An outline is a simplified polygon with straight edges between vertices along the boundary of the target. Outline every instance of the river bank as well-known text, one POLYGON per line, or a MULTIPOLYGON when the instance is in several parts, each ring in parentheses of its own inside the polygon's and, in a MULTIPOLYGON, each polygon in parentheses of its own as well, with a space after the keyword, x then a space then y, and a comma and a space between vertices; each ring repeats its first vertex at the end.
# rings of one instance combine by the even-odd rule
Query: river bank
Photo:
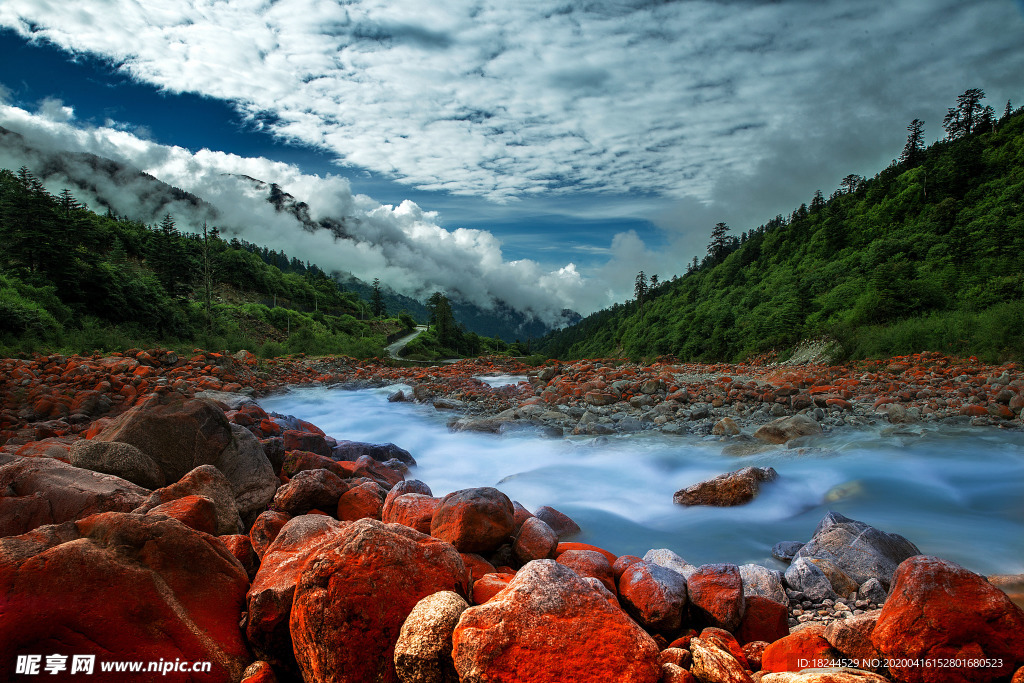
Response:
MULTIPOLYGON (((780 569, 740 559, 706 562, 652 544, 630 554, 587 542, 573 522, 541 500, 524 507, 484 481, 443 495, 411 477, 431 455, 425 450, 353 441, 350 429, 328 435, 313 421, 265 410, 247 396, 272 404, 290 387, 357 388, 389 386, 391 403, 408 403, 466 434, 531 432, 591 442, 647 436, 739 450, 755 460, 768 449, 813 448, 818 435, 884 422, 894 438, 934 423, 1020 429, 1021 376, 1014 365, 994 367, 930 355, 840 368, 630 364, 599 360, 534 368, 503 359, 466 361, 443 368, 401 368, 343 358, 263 360, 199 352, 187 359, 157 350, 110 357, 4 360, 2 413, 0 588, 14 617, 0 627, 4 671, 45 644, 83 655, 99 642, 105 654, 158 653, 163 660, 213 661, 217 675, 193 680, 384 680, 665 681, 1004 681, 1022 679, 1024 613, 986 579, 918 549, 915 540, 830 512, 795 543, 772 548, 780 569), (158 617, 162 633, 182 632, 182 617, 209 637, 147 640, 137 606, 148 601, 169 608, 158 617), (835 662, 858 667, 857 672, 794 675, 786 673, 835 662), (90 566, 103 567, 102 591, 61 593, 92 578, 90 566), (150 598, 139 571, 169 588, 150 598), (115 634, 139 632, 131 642, 114 642, 115 634)), ((721 534, 705 521, 691 538, 721 534)), ((750 526, 734 523, 732 533, 751 535, 750 526)))

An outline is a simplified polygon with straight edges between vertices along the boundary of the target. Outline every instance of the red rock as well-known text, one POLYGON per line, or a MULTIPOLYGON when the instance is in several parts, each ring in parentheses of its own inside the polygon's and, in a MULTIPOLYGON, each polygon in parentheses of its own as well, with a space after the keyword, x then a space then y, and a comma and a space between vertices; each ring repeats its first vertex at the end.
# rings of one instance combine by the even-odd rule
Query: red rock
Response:
POLYGON ((632 555, 623 555, 616 558, 612 564, 612 571, 617 583, 620 579, 622 574, 629 566, 638 562, 642 561, 642 558, 632 555))
POLYGON ((513 534, 517 533, 526 520, 534 516, 534 515, 517 501, 513 501, 513 534))
POLYGON ((328 444, 323 434, 319 434, 305 431, 289 430, 285 430, 282 434, 284 441, 284 446, 286 451, 291 451, 296 450, 310 452, 329 458, 332 456, 332 448, 328 444))
POLYGON ((1015 417, 1015 413, 1006 405, 999 403, 989 403, 987 407, 987 412, 993 416, 1001 419, 1010 420, 1015 417))
POLYGON ((434 515, 441 504, 441 499, 426 495, 415 493, 407 493, 391 499, 388 493, 390 502, 386 502, 380 518, 387 523, 399 523, 429 535, 432 520, 434 515))
POLYGON ((459 553, 466 568, 470 575, 471 580, 475 581, 486 574, 496 572, 495 567, 480 555, 469 553, 459 553))
POLYGON ((610 566, 616 564, 617 556, 610 552, 604 549, 587 543, 571 542, 560 542, 556 549, 556 559, 564 552, 572 550, 583 550, 599 552, 606 557, 610 566))
POLYGON ((293 477, 299 472, 308 470, 325 469, 344 479, 354 476, 354 463, 337 463, 329 458, 305 451, 288 451, 285 456, 282 465, 282 472, 289 477, 293 477))
POLYGON ((39 526, 76 520, 101 512, 112 511, 129 512, 145 501, 149 491, 117 477, 84 470, 49 458, 20 458, 0 466, 0 536, 16 536, 39 526))
POLYGON ((979 659, 999 662, 996 666, 974 667, 890 667, 891 674, 902 683, 971 683, 992 681, 1008 677, 1024 662, 1024 611, 1012 603, 1007 595, 977 575, 951 562, 920 554, 906 560, 896 569, 890 593, 871 635, 871 642, 885 658, 963 660, 979 659))
POLYGON ((799 671, 804 668, 817 668, 825 665, 820 663, 836 659, 840 656, 823 636, 825 626, 817 624, 797 631, 768 645, 763 652, 761 662, 761 670, 767 672, 799 671))
POLYGON ((213 501, 204 496, 189 495, 155 506, 145 514, 154 515, 162 514, 175 519, 195 530, 212 535, 217 535, 217 526, 216 509, 213 501))
POLYGON ((60 653, 97 656, 98 660, 211 661, 211 673, 192 673, 192 680, 213 683, 240 679, 250 657, 238 623, 249 581, 239 564, 216 538, 194 531, 174 519, 126 513, 103 513, 74 522, 40 528, 24 536, 0 539, 0 595, 4 596, 4 616, 0 621, 0 680, 13 680, 17 655, 60 653))
POLYGON ((261 560, 267 548, 271 544, 285 524, 290 520, 291 516, 284 513, 268 510, 257 517, 250 531, 249 537, 254 551, 261 560))
POLYGON ((599 552, 588 550, 568 550, 559 554, 556 559, 560 563, 572 569, 581 577, 592 577, 598 579, 614 596, 617 591, 612 568, 606 556, 599 552))
POLYGON ((746 608, 744 616, 736 632, 736 636, 740 642, 745 643, 761 641, 769 643, 789 635, 787 606, 761 596, 752 595, 746 597, 746 608))
POLYGON ((740 663, 730 652, 723 648, 716 642, 706 640, 700 637, 693 637, 690 643, 690 651, 692 655, 691 673, 700 681, 713 681, 717 683, 752 683, 750 676, 746 673, 744 665, 747 662, 740 663))
POLYGON ((189 496, 196 495, 208 498, 214 505, 216 521, 216 535, 232 534, 239 533, 243 528, 230 483, 221 471, 211 465, 203 465, 188 473, 177 482, 154 491, 134 512, 145 513, 160 505, 189 496))
POLYGON ((960 415, 975 416, 986 416, 989 414, 987 409, 985 406, 977 405, 968 405, 962 407, 960 411, 960 415))
POLYGON ((503 592, 486 604, 470 608, 463 613, 453 635, 455 665, 461 681, 516 683, 562 683, 568 681, 614 681, 618 683, 654 683, 659 680, 658 649, 654 641, 621 611, 610 604, 571 570, 550 559, 528 563, 503 592))
POLYGON ((513 505, 506 495, 494 488, 486 487, 466 489, 443 496, 441 504, 433 517, 431 525, 431 535, 453 544, 459 552, 489 553, 508 540, 514 524, 513 505))
POLYGON ((675 647, 667 647, 659 653, 659 664, 670 663, 688 670, 692 660, 691 654, 689 650, 675 647))
POLYGON ((742 620, 745 609, 745 599, 741 576, 737 566, 730 564, 711 564, 699 567, 687 580, 690 604, 701 617, 710 625, 730 631, 736 630, 742 620))
POLYGON ((264 661, 257 661, 252 664, 245 670, 241 683, 278 683, 278 679, 269 663, 264 661))
POLYGON ((678 630, 681 626, 687 602, 687 582, 681 574, 657 565, 642 560, 632 564, 623 571, 618 584, 620 599, 624 608, 640 625, 649 630, 667 632, 678 630))
POLYGON ((283 526, 264 554, 258 571, 247 594, 248 616, 246 631, 249 642, 258 654, 269 661, 281 664, 288 668, 294 668, 289 622, 296 583, 307 561, 318 553, 324 546, 338 538, 347 524, 322 515, 304 515, 293 519, 283 526))
POLYGON ((764 650, 770 643, 763 641, 751 641, 743 644, 743 651, 749 667, 751 671, 756 672, 761 670, 761 662, 764 650))
POLYGON ((541 519, 537 517, 533 517, 524 522, 513 544, 513 552, 520 565, 533 560, 548 559, 553 557, 558 544, 558 538, 554 531, 541 519))
POLYGON ((659 680, 660 683, 698 683, 698 679, 689 671, 677 665, 666 662, 661 665, 661 676, 659 680))
POLYGON ((474 581, 472 593, 472 602, 479 605, 487 602, 508 585, 510 581, 514 578, 515 574, 497 573, 486 573, 474 581))
MULTIPOLYGON (((823 636, 837 651, 842 653, 847 659, 865 662, 882 659, 881 655, 871 642, 871 634, 881 613, 876 610, 832 622, 826 627, 823 636)), ((865 664, 862 668, 868 668, 865 664)))
POLYGON ((277 489, 270 508, 294 516, 303 515, 313 508, 331 510, 336 508, 341 497, 350 490, 350 485, 331 471, 323 469, 315 469, 298 472, 290 478, 289 482, 277 489))
POLYGON ((249 536, 242 534, 226 535, 218 537, 232 555, 241 563, 251 581, 254 577, 260 565, 260 560, 254 550, 249 536))
POLYGON ((715 627, 708 627, 703 629, 699 635, 702 641, 712 644, 728 653, 745 669, 749 668, 742 647, 735 637, 729 631, 715 627))
POLYGON ((365 482, 350 489, 339 498, 336 508, 337 516, 341 520, 355 521, 363 518, 380 519, 386 494, 379 485, 373 482, 365 482))
MULTIPOLYGON (((401 625, 419 600, 438 591, 449 590, 468 596, 468 575, 456 550, 450 545, 404 526, 363 519, 348 525, 340 536, 322 549, 304 568, 295 591, 290 623, 295 655, 306 681, 330 681, 334 680, 395 682, 394 649, 401 625)), ((511 524, 511 505, 509 501, 509 520, 511 524)))
POLYGON ((581 529, 571 518, 557 510, 548 506, 541 506, 535 511, 535 516, 544 521, 557 535, 559 539, 579 533, 581 529))

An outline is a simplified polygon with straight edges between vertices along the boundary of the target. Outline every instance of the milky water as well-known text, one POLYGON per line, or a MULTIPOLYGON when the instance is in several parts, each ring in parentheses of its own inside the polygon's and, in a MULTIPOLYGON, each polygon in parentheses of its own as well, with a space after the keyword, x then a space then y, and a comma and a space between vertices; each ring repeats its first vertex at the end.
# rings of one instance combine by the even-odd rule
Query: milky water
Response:
MULTIPOLYGON (((819 452, 801 455, 785 449, 744 457, 724 456, 721 441, 646 433, 608 437, 545 438, 532 429, 504 434, 450 433, 445 424, 453 415, 426 405, 386 402, 387 395, 403 385, 358 391, 304 388, 260 400, 266 410, 293 415, 312 422, 337 439, 394 443, 410 451, 418 462, 407 477, 426 481, 436 496, 468 487, 494 486, 531 509, 550 504, 574 518, 584 530, 575 540, 596 544, 618 554, 642 554, 651 548, 670 548, 695 565, 711 562, 755 563, 781 567, 770 555, 771 546, 782 540, 806 541, 829 509, 907 537, 924 552, 950 559, 981 573, 1024 573, 1024 434, 988 428, 913 426, 903 435, 881 427, 843 431, 818 439, 819 452), (680 488, 747 465, 775 467, 780 479, 765 485, 753 503, 734 508, 684 507, 672 504, 672 494, 680 488)), ((484 378, 493 386, 516 382, 519 377, 484 378)))

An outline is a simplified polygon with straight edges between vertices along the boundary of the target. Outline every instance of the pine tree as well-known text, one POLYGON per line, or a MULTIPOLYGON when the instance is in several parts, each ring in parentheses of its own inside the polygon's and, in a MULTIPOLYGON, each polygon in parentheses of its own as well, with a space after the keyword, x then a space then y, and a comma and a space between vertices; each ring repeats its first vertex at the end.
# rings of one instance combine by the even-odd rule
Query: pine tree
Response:
MULTIPOLYGON (((816 213, 825 207, 825 201, 821 189, 815 191, 815 193, 810 204, 810 213, 816 213)), ((741 238, 741 242, 745 241, 745 238, 741 238)))
POLYGON ((907 141, 903 150, 899 161, 910 166, 915 166, 921 161, 925 147, 923 129, 924 121, 916 118, 907 126, 908 134, 907 141))
POLYGON ((984 110, 979 102, 985 97, 983 89, 973 88, 966 91, 958 97, 956 108, 949 108, 942 124, 947 136, 951 140, 959 139, 968 136, 976 131, 984 110))
POLYGON ((386 307, 381 290, 379 278, 374 278, 372 285, 372 291, 370 303, 371 305, 371 310, 374 317, 381 317, 386 315, 386 307))
POLYGON ((643 320, 644 311, 643 308, 644 303, 648 290, 648 281, 642 269, 635 278, 635 297, 640 315, 641 320, 643 320))
POLYGON ((845 191, 844 194, 850 194, 857 191, 866 180, 861 176, 856 174, 849 174, 841 181, 840 188, 845 191))
POLYGON ((721 261, 727 254, 731 241, 729 235, 730 228, 723 222, 718 222, 711 232, 710 239, 707 249, 708 257, 715 263, 721 261))

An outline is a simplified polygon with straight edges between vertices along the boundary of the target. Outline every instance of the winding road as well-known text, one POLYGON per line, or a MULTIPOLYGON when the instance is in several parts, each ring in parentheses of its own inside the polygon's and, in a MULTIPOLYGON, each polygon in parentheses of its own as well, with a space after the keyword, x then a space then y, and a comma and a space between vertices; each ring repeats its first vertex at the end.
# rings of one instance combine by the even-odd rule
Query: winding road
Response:
POLYGON ((386 347, 386 350, 391 358, 400 359, 398 352, 412 340, 426 330, 427 326, 421 325, 415 326, 415 331, 408 335, 403 337, 386 347))

